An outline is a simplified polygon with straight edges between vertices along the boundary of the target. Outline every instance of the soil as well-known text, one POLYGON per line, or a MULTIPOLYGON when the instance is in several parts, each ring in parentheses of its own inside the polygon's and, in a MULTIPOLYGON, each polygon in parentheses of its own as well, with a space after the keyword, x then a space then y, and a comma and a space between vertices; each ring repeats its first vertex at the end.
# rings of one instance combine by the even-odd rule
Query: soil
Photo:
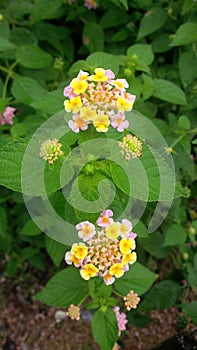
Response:
MULTIPOLYGON (((86 311, 82 311, 82 318, 78 321, 73 321, 67 318, 57 324, 55 317, 55 312, 61 308, 48 307, 33 299, 33 295, 42 288, 36 278, 31 279, 28 283, 29 288, 27 288, 19 281, 10 280, 3 277, 1 280, 0 293, 0 345, 2 350, 96 350, 100 349, 92 337, 90 323, 91 314, 86 311)), ((152 321, 146 328, 139 328, 128 325, 126 331, 119 341, 119 350, 146 350, 153 349, 164 350, 177 349, 192 350, 197 349, 197 344, 194 338, 191 334, 193 332, 197 333, 197 328, 190 325, 182 332, 177 333, 177 322, 178 310, 174 308, 170 310, 156 311, 149 312, 152 321)))

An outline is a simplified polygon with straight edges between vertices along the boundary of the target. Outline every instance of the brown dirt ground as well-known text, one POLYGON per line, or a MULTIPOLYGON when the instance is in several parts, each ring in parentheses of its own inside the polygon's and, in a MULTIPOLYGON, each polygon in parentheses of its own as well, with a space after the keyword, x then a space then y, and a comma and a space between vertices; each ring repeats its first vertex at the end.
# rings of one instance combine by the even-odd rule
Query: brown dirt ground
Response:
MULTIPOLYGON (((58 324, 55 320, 55 312, 60 309, 46 306, 33 299, 33 295, 41 288, 36 278, 29 285, 30 292, 24 288, 23 283, 16 285, 14 281, 2 278, 0 288, 0 347, 4 350, 97 350, 101 349, 95 342, 91 333, 90 320, 88 320, 88 314, 84 312, 81 320, 77 321, 73 321, 67 318, 58 324)), ((138 328, 128 325, 125 334, 120 339, 120 349, 130 350, 146 350, 153 349, 167 339, 175 335, 177 330, 176 324, 177 320, 178 310, 174 308, 170 310, 152 311, 150 314, 152 321, 146 328, 138 328)), ((183 349, 187 350, 187 347, 183 349)))

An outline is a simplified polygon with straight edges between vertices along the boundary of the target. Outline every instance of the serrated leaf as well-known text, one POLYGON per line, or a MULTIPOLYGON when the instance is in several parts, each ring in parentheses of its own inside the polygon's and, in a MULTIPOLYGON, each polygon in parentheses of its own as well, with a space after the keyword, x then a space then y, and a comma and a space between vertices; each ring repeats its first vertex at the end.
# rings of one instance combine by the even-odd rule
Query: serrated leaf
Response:
POLYGON ((138 40, 154 32, 163 26, 167 19, 167 15, 165 11, 159 8, 155 7, 156 8, 153 8, 147 12, 145 14, 140 23, 140 26, 138 34, 137 39, 138 40))
POLYGON ((175 46, 188 45, 196 41, 197 39, 197 24, 195 23, 183 23, 178 29, 173 40, 170 45, 174 47, 175 46))
POLYGON ((38 69, 48 67, 52 62, 52 56, 48 53, 37 46, 33 45, 26 45, 28 46, 23 46, 18 49, 17 48, 16 55, 17 61, 23 66, 27 68, 38 69))
MULTIPOLYGON (((11 142, 0 149, 1 162, 0 165, 0 184, 15 191, 22 192, 28 195, 41 195, 47 192, 54 192, 61 188, 60 174, 60 170, 62 167, 63 159, 58 159, 51 168, 39 155, 40 151, 40 144, 38 140, 33 140, 33 144, 29 145, 29 139, 21 139, 15 142, 11 142), (27 146, 29 147, 27 152, 27 146)), ((68 182, 73 175, 72 167, 68 165, 66 170, 67 172, 65 179, 68 175, 68 182)), ((64 146, 65 148, 65 156, 69 151, 69 147, 64 146)))
POLYGON ((179 297, 180 289, 179 285, 175 282, 170 280, 166 280, 158 283, 154 286, 151 289, 147 294, 145 298, 140 304, 139 308, 137 309, 140 311, 144 311, 159 310, 168 309, 174 306, 175 305, 178 298, 179 297), (170 294, 170 299, 169 297, 170 294))
POLYGON ((129 271, 124 274, 120 279, 117 279, 114 285, 116 290, 122 295, 127 295, 130 291, 131 289, 135 291, 138 295, 141 295, 145 293, 151 286, 157 277, 157 275, 152 272, 145 267, 141 264, 137 262, 135 264, 131 265, 129 271))
POLYGON ((154 83, 154 87, 153 96, 167 102, 174 103, 180 105, 186 105, 187 103, 185 95, 183 91, 177 86, 173 83, 169 81, 161 79, 155 79, 153 81, 154 83))
POLYGON ((79 272, 76 268, 72 267, 68 267, 54 275, 40 292, 35 295, 35 299, 41 302, 51 306, 62 307, 67 307, 71 304, 78 305, 83 299, 87 293, 87 285, 86 281, 82 279, 79 272))
POLYGON ((14 80, 13 85, 11 90, 14 97, 19 101, 25 104, 29 104, 38 99, 43 95, 43 88, 34 80, 30 78, 26 77, 19 77, 14 80))
POLYGON ((118 327, 115 312, 111 309, 106 307, 106 309, 104 310, 100 309, 95 312, 92 319, 92 332, 94 337, 96 341, 100 346, 102 350, 111 350, 113 347, 118 337, 118 327))

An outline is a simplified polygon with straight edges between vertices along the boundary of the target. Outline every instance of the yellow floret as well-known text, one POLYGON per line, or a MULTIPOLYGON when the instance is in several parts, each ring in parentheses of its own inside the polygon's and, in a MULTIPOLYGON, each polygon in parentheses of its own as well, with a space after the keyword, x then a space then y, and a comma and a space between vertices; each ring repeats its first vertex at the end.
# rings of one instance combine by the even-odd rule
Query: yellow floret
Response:
POLYGON ((132 102, 127 100, 120 96, 119 96, 117 100, 117 109, 120 111, 130 111, 132 109, 133 105, 133 103, 132 102))
POLYGON ((123 276, 124 272, 123 267, 124 269, 124 265, 120 263, 115 263, 117 264, 112 265, 109 270, 110 273, 113 277, 113 275, 117 278, 119 278, 123 276))
POLYGON ((77 79, 78 78, 74 78, 71 82, 70 85, 73 89, 73 91, 75 94, 79 94, 84 92, 87 88, 88 87, 88 83, 86 81, 77 79))
POLYGON ((77 259, 82 260, 86 257, 88 252, 88 248, 84 245, 86 244, 80 243, 76 243, 72 245, 71 251, 70 251, 72 255, 74 255, 77 259))
POLYGON ((105 230, 106 234, 107 237, 113 240, 116 240, 118 238, 120 231, 120 227, 119 223, 114 223, 110 224, 109 226, 107 226, 105 230))
POLYGON ((80 271, 80 273, 83 279, 88 280, 92 277, 95 277, 98 272, 98 268, 97 268, 92 264, 88 264, 84 266, 80 271))
POLYGON ((107 132, 108 130, 109 124, 110 126, 110 121, 108 116, 104 114, 99 114, 94 118, 93 123, 94 126, 98 132, 107 132))
POLYGON ((73 111, 71 112, 77 113, 80 109, 82 106, 82 102, 80 97, 79 96, 75 97, 74 97, 69 100, 65 100, 64 103, 65 110, 68 112, 69 112, 73 111))

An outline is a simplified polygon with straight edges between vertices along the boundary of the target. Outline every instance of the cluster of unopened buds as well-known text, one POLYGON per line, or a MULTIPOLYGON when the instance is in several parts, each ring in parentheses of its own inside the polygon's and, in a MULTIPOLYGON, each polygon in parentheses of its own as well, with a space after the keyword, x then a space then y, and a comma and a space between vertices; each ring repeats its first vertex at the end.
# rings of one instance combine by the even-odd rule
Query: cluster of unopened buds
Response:
POLYGON ((66 253, 65 258, 67 264, 74 264, 74 266, 80 269, 80 274, 83 279, 88 280, 93 277, 98 276, 102 277, 106 285, 114 284, 115 278, 119 278, 123 276, 125 272, 129 270, 129 264, 134 264, 137 258, 135 251, 135 242, 136 234, 132 232, 132 224, 129 220, 124 219, 120 222, 114 222, 113 218, 113 212, 108 209, 103 211, 97 221, 96 220, 97 227, 88 221, 84 221, 76 225, 76 230, 77 228, 79 238, 83 240, 83 242, 75 243, 72 245, 71 250, 66 253))
MULTIPOLYGON (((97 2, 94 0, 84 0, 84 5, 87 9, 91 10, 89 9, 96 9, 98 6, 97 2)), ((74 2, 76 1, 74 0, 68 0, 68 2, 70 5, 74 2)))
POLYGON ((40 152, 40 157, 47 161, 49 164, 53 164, 59 157, 63 155, 63 151, 61 149, 62 145, 63 144, 59 143, 58 139, 54 139, 52 140, 48 139, 41 143, 40 152))
POLYGON ((72 119, 68 123, 69 127, 75 132, 77 133, 81 130, 87 130, 90 123, 93 124, 97 131, 98 132, 107 132, 110 125, 118 131, 123 132, 129 125, 129 123, 125 116, 125 112, 132 110, 136 96, 126 92, 126 89, 129 85, 125 79, 115 79, 115 75, 110 69, 96 68, 93 75, 88 75, 90 74, 81 70, 76 78, 72 80, 69 86, 65 87, 64 92, 64 96, 68 98, 64 102, 65 111, 72 113, 72 119))
POLYGON ((142 142, 135 136, 130 135, 132 134, 127 134, 127 135, 123 137, 122 142, 119 142, 118 144, 121 149, 120 153, 125 156, 126 161, 127 160, 130 160, 130 158, 134 158, 133 159, 141 156, 142 152, 142 142))
POLYGON ((8 105, 2 113, 0 113, 0 125, 10 124, 11 126, 13 123, 13 119, 15 116, 14 114, 16 109, 9 106, 8 105))

